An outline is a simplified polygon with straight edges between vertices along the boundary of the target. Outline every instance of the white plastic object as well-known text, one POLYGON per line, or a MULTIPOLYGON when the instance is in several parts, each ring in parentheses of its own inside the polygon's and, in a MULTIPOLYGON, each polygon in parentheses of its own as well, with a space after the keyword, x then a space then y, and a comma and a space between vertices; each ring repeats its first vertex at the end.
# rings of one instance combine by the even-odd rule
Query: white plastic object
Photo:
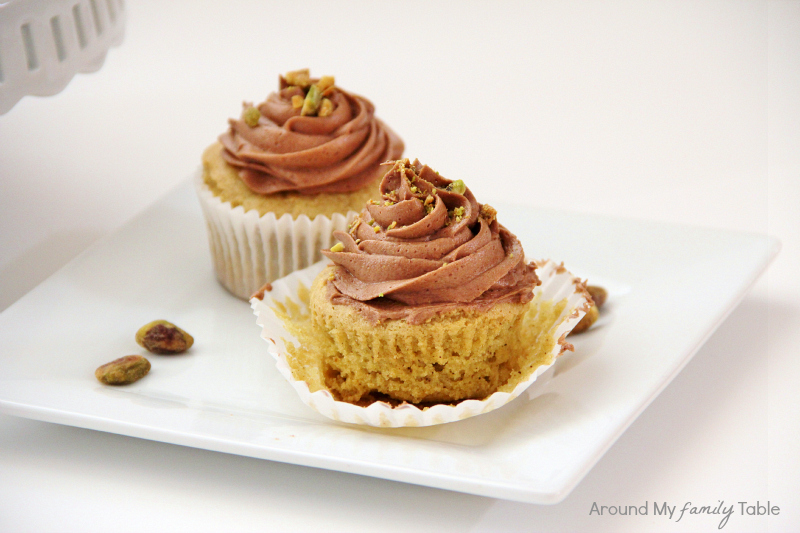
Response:
POLYGON ((87 73, 96 71, 102 66, 108 49, 121 43, 124 35, 125 8, 123 0, 13 0, 6 2, 0 1, 0 115, 7 112, 25 95, 48 96, 60 92, 78 72, 87 73))

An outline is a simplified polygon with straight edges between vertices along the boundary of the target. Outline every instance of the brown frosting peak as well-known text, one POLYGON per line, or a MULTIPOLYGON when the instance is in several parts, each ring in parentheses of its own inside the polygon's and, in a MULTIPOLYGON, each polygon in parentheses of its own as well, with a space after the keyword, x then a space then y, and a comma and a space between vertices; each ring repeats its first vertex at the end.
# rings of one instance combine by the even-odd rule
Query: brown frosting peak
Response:
POLYGON ((292 191, 306 194, 351 192, 362 188, 379 176, 378 164, 386 160, 401 157, 404 147, 402 140, 381 121, 374 116, 374 105, 368 100, 332 85, 318 92, 316 86, 322 86, 322 80, 308 79, 306 70, 306 86, 288 85, 287 78, 281 77, 281 89, 270 94, 266 101, 254 107, 249 103, 243 103, 244 112, 241 119, 229 119, 230 129, 219 137, 224 149, 221 156, 231 165, 237 168, 244 183, 255 193, 264 194, 292 191), (316 107, 311 114, 305 114, 306 107, 296 105, 307 99, 313 88, 320 96, 317 102, 323 101, 318 114, 316 107))
POLYGON ((382 202, 371 201, 354 222, 349 232, 334 232, 342 244, 322 252, 335 263, 333 280, 328 285, 332 302, 355 305, 373 324, 386 319, 403 318, 413 323, 422 322, 438 313, 466 305, 488 308, 502 301, 526 302, 532 300, 532 288, 539 284, 534 265, 525 263, 523 249, 517 238, 498 222, 492 207, 480 205, 463 182, 445 179, 426 165, 404 159, 395 162, 380 184, 382 202))

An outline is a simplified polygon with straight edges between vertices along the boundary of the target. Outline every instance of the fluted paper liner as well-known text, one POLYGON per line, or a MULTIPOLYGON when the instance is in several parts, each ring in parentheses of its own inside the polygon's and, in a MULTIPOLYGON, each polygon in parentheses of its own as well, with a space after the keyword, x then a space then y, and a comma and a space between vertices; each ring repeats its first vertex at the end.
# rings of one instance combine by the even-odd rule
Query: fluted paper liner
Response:
POLYGON ((567 335, 578 323, 590 306, 588 294, 585 289, 585 284, 571 274, 561 265, 549 260, 537 261, 537 274, 543 283, 534 290, 534 303, 547 301, 566 302, 563 309, 548 333, 554 341, 549 364, 543 364, 535 368, 509 392, 496 392, 482 400, 465 400, 455 404, 442 404, 422 409, 406 403, 394 407, 386 402, 375 402, 366 407, 335 400, 329 391, 324 389, 311 392, 306 382, 295 379, 288 361, 286 344, 290 342, 297 345, 297 339, 287 331, 273 309, 290 301, 297 305, 301 313, 308 313, 308 306, 298 294, 312 285, 314 278, 331 262, 323 261, 273 282, 271 291, 265 292, 262 299, 251 298, 251 305, 257 318, 257 324, 262 327, 261 337, 268 342, 268 351, 275 358, 278 370, 294 388, 304 403, 325 416, 338 421, 378 427, 422 427, 456 421, 492 411, 510 402, 524 391, 544 372, 553 365, 560 354, 573 347, 565 340, 567 335))
POLYGON ((277 218, 273 212, 260 216, 256 210, 245 211, 242 206, 233 207, 214 195, 204 182, 201 168, 194 177, 195 184, 207 225, 210 250, 217 279, 228 291, 246 301, 265 284, 320 261, 323 257, 319 250, 329 248, 336 242, 332 235, 335 230, 346 231, 349 220, 357 214, 353 211, 328 217, 319 214, 312 220, 304 214, 294 219, 289 213, 277 218))

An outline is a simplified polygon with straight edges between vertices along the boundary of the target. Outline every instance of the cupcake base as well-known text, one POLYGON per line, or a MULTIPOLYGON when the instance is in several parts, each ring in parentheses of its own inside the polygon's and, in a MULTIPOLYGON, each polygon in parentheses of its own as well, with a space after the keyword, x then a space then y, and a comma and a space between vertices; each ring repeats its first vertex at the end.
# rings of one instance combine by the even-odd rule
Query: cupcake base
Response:
MULTIPOLYGON (((254 298, 251 303, 262 327, 262 337, 271 343, 270 352, 277 360, 278 369, 293 386, 305 403, 324 415, 336 420, 382 427, 424 426, 460 420, 496 409, 518 396, 566 350, 571 348, 564 338, 582 317, 589 305, 584 285, 561 266, 550 261, 536 263, 542 285, 536 288, 534 300, 528 304, 514 331, 518 337, 511 338, 508 348, 498 346, 498 352, 506 349, 514 354, 506 359, 507 380, 481 399, 468 399, 443 403, 419 403, 401 402, 380 394, 359 404, 340 401, 340 392, 328 389, 324 354, 314 348, 319 333, 313 325, 312 304, 313 297, 308 288, 326 265, 322 262, 295 273, 273 284, 273 290, 264 294, 263 300, 254 298)), ((443 344, 446 337, 441 336, 441 354, 447 354, 451 348, 443 344)), ((334 337, 340 334, 330 331, 331 345, 338 351, 334 337)), ((488 362, 492 355, 478 354, 488 362)), ((451 337, 449 342, 467 342, 451 337)), ((365 333, 364 352, 369 345, 365 333)), ((492 330, 487 320, 486 332, 492 330)))
MULTIPOLYGON (((312 341, 325 386, 338 400, 367 405, 378 399, 416 404, 449 403, 469 399, 481 399, 496 391, 520 373, 526 355, 533 351, 520 345, 523 340, 535 347, 538 340, 523 333, 536 329, 535 324, 554 319, 560 310, 552 305, 538 317, 526 317, 533 307, 525 303, 499 303, 487 311, 466 307, 441 314, 421 324, 411 324, 402 319, 385 321, 375 325, 367 321, 355 308, 344 305, 333 305, 327 297, 327 283, 332 271, 328 268, 319 274, 312 285, 310 300, 312 341)), ((543 346, 543 351, 548 353, 553 346, 543 346)))

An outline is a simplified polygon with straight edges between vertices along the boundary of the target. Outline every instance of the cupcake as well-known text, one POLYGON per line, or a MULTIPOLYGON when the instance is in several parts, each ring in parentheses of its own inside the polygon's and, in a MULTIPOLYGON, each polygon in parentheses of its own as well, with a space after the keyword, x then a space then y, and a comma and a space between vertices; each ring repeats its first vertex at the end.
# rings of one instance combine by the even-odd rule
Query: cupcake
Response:
POLYGON ((374 106, 369 100, 335 86, 334 77, 310 78, 308 69, 288 73, 280 78, 279 90, 256 106, 244 102, 241 117, 229 120, 229 129, 204 151, 202 174, 198 177, 197 186, 209 232, 209 239, 216 275, 223 286, 240 298, 247 299, 262 285, 322 259, 319 250, 330 245, 332 231, 346 228, 348 216, 361 209, 367 199, 376 195, 384 169, 380 166, 384 161, 401 157, 404 148, 402 140, 374 115, 374 106))
MULTIPOLYGON (((498 221, 495 209, 479 204, 462 180, 450 181, 428 167, 406 159, 396 161, 381 183, 381 201, 371 200, 346 231, 335 231, 339 243, 323 252, 334 264, 318 268, 309 292, 297 283, 297 302, 270 298, 274 310, 300 345, 285 342, 285 357, 293 381, 304 384, 306 397, 322 390, 333 402, 371 408, 377 403, 406 417, 410 406, 418 412, 436 408, 439 418, 413 415, 410 422, 378 416, 371 425, 426 425, 479 414, 512 400, 563 351, 571 348, 564 338, 589 307, 585 285, 553 262, 527 262, 520 241, 498 221), (438 408, 459 408, 449 419, 438 408), (538 270, 543 270, 547 288, 543 294, 538 270)), ((324 401, 307 401, 332 418, 342 419, 340 411, 320 408, 324 401)), ((254 298, 253 305, 261 320, 262 302, 254 298)))

